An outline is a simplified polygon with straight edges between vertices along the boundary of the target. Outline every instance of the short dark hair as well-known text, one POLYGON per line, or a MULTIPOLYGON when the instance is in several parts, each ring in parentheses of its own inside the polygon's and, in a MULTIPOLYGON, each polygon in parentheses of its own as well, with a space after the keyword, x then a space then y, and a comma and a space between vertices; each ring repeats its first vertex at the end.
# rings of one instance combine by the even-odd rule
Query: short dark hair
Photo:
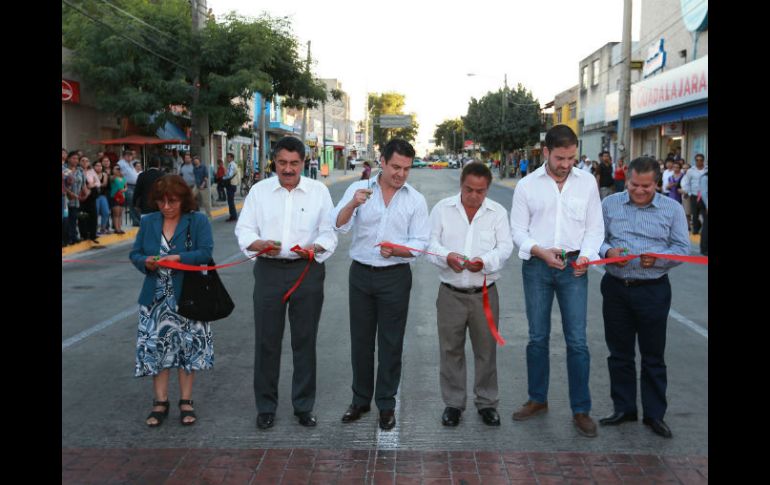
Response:
POLYGON ((73 150, 73 151, 68 152, 67 159, 71 158, 74 155, 78 155, 78 151, 77 150, 73 150))
POLYGON ((164 196, 173 195, 178 197, 181 201, 181 213, 187 213, 197 209, 197 205, 191 189, 184 180, 182 176, 176 175, 168 174, 160 177, 152 185, 148 201, 151 207, 156 206, 158 202, 162 200, 164 196))
POLYGON ((550 151, 558 147, 565 148, 571 146, 578 146, 578 138, 574 131, 567 125, 560 124, 554 126, 547 131, 545 138, 545 144, 549 151, 550 151))
POLYGON ((390 161, 394 153, 413 159, 416 153, 413 147, 410 143, 403 139, 394 138, 389 141, 382 150, 382 156, 386 162, 390 161))
POLYGON ((291 136, 285 136, 278 141, 275 145, 272 153, 272 157, 274 160, 279 151, 284 149, 290 152, 295 152, 299 154, 302 161, 305 157, 305 147, 301 140, 295 137, 291 136))
POLYGON ((488 187, 492 182, 492 174, 490 170, 485 163, 478 162, 471 162, 473 163, 466 164, 462 171, 461 176, 461 184, 465 180, 468 175, 472 175, 486 178, 488 182, 488 187))
POLYGON ((606 155, 610 156, 610 152, 608 150, 604 150, 599 153, 599 158, 601 158, 604 154, 608 154, 606 155))
POLYGON ((133 150, 129 149, 125 149, 127 150, 123 150, 122 155, 125 156, 129 154, 133 154, 133 150))
POLYGON ((703 154, 699 153, 697 153, 694 157, 697 161, 698 157, 701 157, 704 161, 705 163, 705 156, 703 154))
POLYGON ((642 156, 631 161, 628 165, 628 173, 630 177, 632 172, 639 174, 654 172, 656 183, 660 178, 661 174, 659 165, 656 159, 652 157, 642 156))

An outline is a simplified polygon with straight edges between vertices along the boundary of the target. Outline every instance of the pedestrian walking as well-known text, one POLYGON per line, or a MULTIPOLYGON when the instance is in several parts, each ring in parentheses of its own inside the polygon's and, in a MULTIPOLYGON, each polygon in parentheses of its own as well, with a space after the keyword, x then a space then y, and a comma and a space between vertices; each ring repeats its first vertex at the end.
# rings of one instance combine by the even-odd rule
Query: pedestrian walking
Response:
POLYGON ((353 400, 341 420, 346 423, 358 420, 362 413, 368 412, 373 396, 379 411, 379 427, 387 431, 395 426, 395 397, 398 391, 401 373, 401 361, 412 280, 410 264, 417 256, 405 248, 389 246, 393 243, 423 251, 428 247, 430 233, 429 216, 425 197, 406 182, 416 152, 411 144, 401 139, 392 139, 382 148, 381 170, 375 179, 357 181, 350 185, 332 213, 335 228, 342 234, 354 229, 349 253, 352 260, 349 272, 349 295, 353 400), (378 350, 377 384, 375 389, 374 356, 375 338, 378 350))
POLYGON ((474 361, 474 403, 485 425, 500 426, 496 354, 496 341, 488 327, 484 305, 483 290, 486 280, 489 304, 494 320, 495 328, 499 328, 499 299, 496 281, 513 248, 507 212, 503 206, 485 197, 493 178, 486 164, 472 163, 465 166, 461 174, 460 193, 442 200, 436 204, 430 214, 431 232, 428 260, 440 268, 440 283, 436 303, 440 361, 440 388, 445 407, 441 420, 444 426, 457 426, 466 407, 466 367, 465 352, 466 330, 470 337, 474 361))
POLYGON ((317 180, 319 165, 319 161, 316 155, 314 153, 309 162, 310 172, 310 176, 313 180, 317 180))
POLYGON ((240 173, 233 153, 227 153, 226 157, 228 164, 227 171, 222 180, 225 184, 227 195, 227 199, 229 212, 229 216, 226 222, 233 222, 238 220, 238 214, 235 205, 235 193, 240 183, 240 173))
POLYGON ((656 160, 651 157, 639 157, 629 164, 628 191, 607 197, 602 203, 604 226, 607 232, 599 253, 608 258, 617 257, 627 252, 631 254, 642 254, 641 258, 607 265, 601 284, 605 338, 610 354, 607 360, 610 378, 610 391, 614 412, 599 421, 603 425, 614 425, 637 420, 637 390, 635 351, 637 340, 641 357, 641 397, 644 423, 660 436, 669 438, 673 435, 663 419, 667 408, 667 372, 664 358, 667 320, 671 302, 671 287, 667 273, 681 262, 655 258, 644 253, 669 254, 689 254, 689 240, 686 217, 682 205, 656 192, 655 186, 660 173, 656 160))
POLYGON ((370 162, 366 161, 363 163, 363 167, 362 174, 360 180, 368 180, 371 176, 371 167, 370 162))
POLYGON ((195 373, 212 368, 214 363, 212 334, 209 322, 192 320, 177 313, 177 299, 183 288, 185 272, 162 267, 158 264, 163 261, 195 265, 207 264, 212 259, 213 239, 210 223, 204 215, 197 212, 192 192, 182 176, 168 175, 157 180, 152 187, 149 203, 158 206, 159 211, 148 214, 143 218, 129 258, 136 268, 145 275, 138 301, 140 305, 135 370, 135 377, 153 376, 153 409, 144 422, 151 427, 160 426, 169 413, 168 389, 170 369, 177 368, 180 398, 178 402, 181 425, 193 425, 198 421, 193 406, 192 395, 195 373))
POLYGON ((668 178, 668 183, 665 188, 665 194, 670 198, 675 200, 682 205, 682 196, 683 192, 682 183, 685 174, 682 171, 682 164, 678 161, 672 162, 672 173, 668 178))
POLYGON ((122 220, 124 208, 126 204, 126 200, 125 193, 127 192, 125 179, 122 175, 122 171, 120 165, 115 165, 113 168, 113 174, 110 180, 110 202, 113 221, 113 225, 116 234, 126 234, 122 229, 122 220))
POLYGON ((567 362, 570 405, 573 415, 573 422, 581 436, 596 437, 596 426, 590 416, 591 402, 589 387, 590 357, 586 339, 587 286, 588 282, 587 267, 573 268, 570 263, 580 264, 597 259, 604 233, 599 194, 595 179, 584 172, 573 168, 578 142, 576 134, 567 125, 556 125, 546 132, 544 152, 546 163, 517 185, 514 192, 510 218, 513 238, 523 262, 522 272, 526 311, 529 327, 529 340, 526 352, 529 400, 512 416, 516 421, 529 419, 548 411, 549 359, 549 347, 551 323, 551 310, 555 293, 558 299, 567 351, 567 362))
POLYGON ((125 199, 125 206, 127 209, 133 226, 139 226, 139 215, 135 210, 133 201, 136 182, 138 175, 132 165, 132 161, 134 157, 134 152, 131 150, 125 150, 121 159, 116 163, 120 166, 122 175, 125 179, 126 189, 124 193, 125 199))
POLYGON ((700 178, 706 173, 705 156, 699 153, 695 155, 695 167, 692 167, 687 170, 681 183, 683 191, 684 197, 683 203, 689 204, 690 210, 692 234, 699 234, 702 225, 700 217, 705 207, 698 196, 700 191, 700 178))
POLYGON ((256 259, 254 266, 255 285, 253 294, 255 335, 254 372, 254 390, 257 412, 257 427, 264 430, 273 426, 278 403, 278 388, 282 339, 288 310, 293 356, 292 405, 301 425, 312 427, 318 422, 313 412, 316 393, 316 337, 324 298, 325 262, 333 253, 338 243, 329 215, 333 207, 331 196, 325 184, 301 176, 305 156, 303 143, 295 137, 284 137, 275 144, 273 157, 276 163, 278 176, 254 185, 247 196, 235 229, 239 247, 249 258, 268 248, 273 248, 256 259), (288 299, 283 297, 300 278, 305 268, 309 268, 305 277, 288 299))

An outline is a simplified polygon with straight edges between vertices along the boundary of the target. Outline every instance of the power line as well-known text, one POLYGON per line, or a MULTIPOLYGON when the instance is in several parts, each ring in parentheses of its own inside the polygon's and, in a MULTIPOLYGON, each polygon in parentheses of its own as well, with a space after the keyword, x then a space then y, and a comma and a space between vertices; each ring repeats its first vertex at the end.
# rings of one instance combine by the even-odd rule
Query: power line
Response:
MULTIPOLYGON (((154 31, 168 38, 181 44, 181 42, 170 34, 157 28, 154 26, 126 11, 120 8, 107 0, 102 0, 102 2, 125 15, 150 28, 154 31)), ((190 45, 182 44, 186 47, 190 48, 190 45)))
POLYGON ((178 63, 156 52, 132 38, 129 37, 118 31, 113 27, 102 20, 94 17, 73 4, 68 0, 62 0, 62 2, 74 10, 83 15, 91 20, 108 28, 115 34, 127 40, 142 49, 185 70, 189 70, 189 68, 178 63))

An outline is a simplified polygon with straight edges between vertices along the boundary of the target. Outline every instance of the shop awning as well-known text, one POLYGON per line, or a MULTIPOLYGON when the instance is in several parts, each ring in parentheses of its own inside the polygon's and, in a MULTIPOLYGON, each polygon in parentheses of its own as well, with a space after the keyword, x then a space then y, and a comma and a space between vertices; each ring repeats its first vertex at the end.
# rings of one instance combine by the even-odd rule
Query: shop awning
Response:
POLYGON ((708 101, 678 108, 662 111, 631 118, 630 125, 632 129, 643 128, 669 123, 678 122, 694 119, 708 117, 708 101))
POLYGON ((187 138, 186 133, 178 126, 168 121, 162 127, 157 129, 155 134, 158 138, 165 139, 182 139, 187 138))
POLYGON ((91 144, 112 145, 154 145, 177 144, 189 144, 189 140, 177 139, 163 139, 155 137, 145 136, 133 135, 125 137, 113 139, 99 140, 90 140, 87 142, 91 144))

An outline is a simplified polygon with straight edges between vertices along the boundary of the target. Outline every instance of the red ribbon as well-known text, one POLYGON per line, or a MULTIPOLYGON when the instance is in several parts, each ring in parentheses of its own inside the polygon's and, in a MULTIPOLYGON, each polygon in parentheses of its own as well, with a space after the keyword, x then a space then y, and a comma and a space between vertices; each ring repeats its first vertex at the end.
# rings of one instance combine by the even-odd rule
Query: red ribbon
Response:
POLYGON ((483 306, 489 329, 491 333, 497 342, 501 346, 505 346, 505 341, 499 333, 497 328, 494 322, 494 318, 489 301, 488 291, 487 286, 486 279, 486 275, 484 275, 484 284, 482 292, 483 296, 483 306))
POLYGON ((404 249, 410 251, 419 252, 436 256, 444 258, 444 256, 439 254, 428 252, 430 251, 422 250, 388 242, 379 243, 374 246, 379 246, 393 248, 397 248, 404 249))
POLYGON ((575 261, 571 263, 572 267, 577 269, 591 265, 598 265, 609 264, 631 260, 643 256, 651 256, 660 259, 664 259, 689 263, 707 265, 708 263, 708 256, 702 256, 677 255, 653 253, 645 253, 637 255, 628 255, 619 257, 600 259, 588 262, 578 266, 575 261))
MULTIPOLYGON (((308 249, 308 262, 303 272, 297 281, 284 295, 281 302, 285 303, 293 292, 297 289, 307 274, 314 259, 314 253, 313 249, 308 249)), ((304 250, 298 245, 293 246, 290 251, 298 252, 298 250, 304 250)))
POLYGON ((190 265, 174 261, 160 260, 158 262, 158 266, 187 271, 209 271, 238 265, 244 263, 276 248, 275 246, 270 245, 256 254, 241 261, 221 265, 209 266, 190 265))

